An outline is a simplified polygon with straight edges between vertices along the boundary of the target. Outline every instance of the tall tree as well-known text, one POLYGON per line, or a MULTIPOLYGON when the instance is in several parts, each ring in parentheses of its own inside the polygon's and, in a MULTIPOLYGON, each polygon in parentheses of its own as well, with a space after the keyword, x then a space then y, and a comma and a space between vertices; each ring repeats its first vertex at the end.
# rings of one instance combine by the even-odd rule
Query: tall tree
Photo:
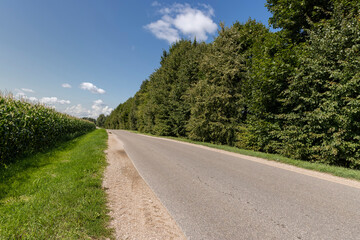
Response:
POLYGON ((104 114, 100 114, 96 121, 96 125, 99 127, 105 127, 106 116, 104 114))
POLYGON ((248 109, 246 102, 246 95, 245 88, 248 76, 248 68, 247 64, 250 58, 249 52, 255 39, 260 35, 268 31, 262 24, 257 23, 250 19, 246 24, 235 23, 230 29, 222 25, 219 35, 211 45, 205 55, 201 64, 201 71, 205 74, 194 88, 190 90, 191 116, 187 128, 189 132, 189 137, 196 140, 209 141, 233 145, 236 139, 236 130, 238 125, 246 120, 248 109))
POLYGON ((312 24, 319 22, 324 19, 329 19, 333 10, 333 1, 329 0, 268 0, 266 5, 268 9, 273 15, 269 20, 269 23, 275 28, 282 28, 290 38, 296 42, 300 41, 304 41, 307 34, 306 30, 311 28, 312 24))
POLYGON ((309 40, 300 56, 300 65, 290 84, 289 89, 285 91, 286 99, 285 103, 289 109, 288 113, 281 116, 286 120, 282 133, 282 139, 284 146, 283 153, 294 157, 353 167, 360 167, 360 146, 359 142, 360 136, 360 126, 358 122, 360 115, 358 109, 360 105, 359 95, 360 91, 360 53, 360 14, 345 15, 341 3, 335 9, 332 19, 317 26, 309 34, 309 40))
POLYGON ((246 104, 248 107, 248 114, 245 125, 240 126, 236 145, 242 148, 246 148, 259 151, 276 152, 280 144, 277 135, 277 131, 281 124, 275 116, 286 111, 282 103, 282 92, 288 88, 288 82, 294 71, 297 65, 296 46, 290 43, 283 32, 274 33, 267 31, 261 33, 255 38, 252 46, 249 50, 248 71, 248 76, 246 84, 243 84, 243 91, 246 97, 246 104))

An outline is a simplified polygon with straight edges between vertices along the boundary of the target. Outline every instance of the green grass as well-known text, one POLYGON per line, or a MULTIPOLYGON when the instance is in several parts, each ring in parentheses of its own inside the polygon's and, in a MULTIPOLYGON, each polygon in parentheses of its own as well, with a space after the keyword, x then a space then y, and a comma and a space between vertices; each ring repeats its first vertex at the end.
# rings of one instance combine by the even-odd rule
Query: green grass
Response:
POLYGON ((58 147, 45 153, 39 153, 33 156, 25 158, 4 168, 0 169, 0 239, 99 239, 112 238, 112 230, 107 227, 109 220, 105 193, 102 188, 102 179, 106 161, 104 151, 107 147, 107 134, 105 130, 101 129, 62 144, 58 147))
MULTIPOLYGON (((196 144, 218 149, 250 156, 252 156, 274 161, 288 164, 296 166, 302 168, 331 174, 332 175, 341 177, 360 181, 360 170, 350 169, 342 167, 329 165, 320 163, 316 163, 288 158, 277 154, 272 154, 242 149, 225 145, 220 145, 204 142, 195 141, 184 138, 173 137, 163 136, 156 136, 190 143, 196 144)), ((151 136, 155 136, 151 134, 138 132, 133 130, 132 132, 151 136)))

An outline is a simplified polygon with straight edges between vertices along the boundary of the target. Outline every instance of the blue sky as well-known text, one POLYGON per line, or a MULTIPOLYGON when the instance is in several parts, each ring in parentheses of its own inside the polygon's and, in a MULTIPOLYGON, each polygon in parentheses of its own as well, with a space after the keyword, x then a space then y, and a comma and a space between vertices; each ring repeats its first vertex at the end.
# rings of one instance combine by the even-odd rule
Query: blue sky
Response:
POLYGON ((57 110, 81 117, 86 116, 95 118, 102 113, 107 114, 119 104, 135 94, 142 82, 158 67, 162 51, 168 49, 170 44, 180 38, 192 39, 195 35, 198 40, 209 42, 216 37, 219 23, 224 22, 228 27, 236 21, 245 23, 250 17, 267 25, 270 15, 265 6, 266 0, 254 0, 250 1, 236 0, 182 1, 170 1, 134 0, 130 1, 108 0, 1 0, 0 4, 0 91, 10 92, 18 97, 22 96, 32 101, 39 101, 50 106, 54 106, 57 110))

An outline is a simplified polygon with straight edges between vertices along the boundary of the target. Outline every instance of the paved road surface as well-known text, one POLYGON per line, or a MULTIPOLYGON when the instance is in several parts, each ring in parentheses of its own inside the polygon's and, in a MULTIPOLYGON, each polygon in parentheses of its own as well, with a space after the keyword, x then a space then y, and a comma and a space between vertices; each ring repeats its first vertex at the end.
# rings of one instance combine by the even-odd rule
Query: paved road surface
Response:
POLYGON ((192 145, 130 133, 125 131, 113 130, 112 133, 117 135, 124 144, 127 153, 134 163, 140 174, 153 190, 172 215, 184 232, 188 239, 309 239, 360 239, 360 188, 337 183, 268 165, 213 151, 192 145))

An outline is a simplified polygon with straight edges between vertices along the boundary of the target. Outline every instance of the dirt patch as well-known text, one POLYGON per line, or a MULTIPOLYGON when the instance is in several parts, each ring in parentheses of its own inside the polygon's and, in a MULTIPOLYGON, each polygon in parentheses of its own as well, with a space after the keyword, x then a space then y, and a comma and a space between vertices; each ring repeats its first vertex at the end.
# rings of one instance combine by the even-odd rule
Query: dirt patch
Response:
POLYGON ((111 221, 110 226, 115 229, 115 233, 116 239, 120 239, 139 240, 144 239, 148 240, 165 239, 186 239, 184 235, 168 212, 139 174, 124 150, 122 142, 114 135, 109 132, 107 159, 109 164, 105 171, 103 186, 108 196, 108 206, 110 210, 111 221))

